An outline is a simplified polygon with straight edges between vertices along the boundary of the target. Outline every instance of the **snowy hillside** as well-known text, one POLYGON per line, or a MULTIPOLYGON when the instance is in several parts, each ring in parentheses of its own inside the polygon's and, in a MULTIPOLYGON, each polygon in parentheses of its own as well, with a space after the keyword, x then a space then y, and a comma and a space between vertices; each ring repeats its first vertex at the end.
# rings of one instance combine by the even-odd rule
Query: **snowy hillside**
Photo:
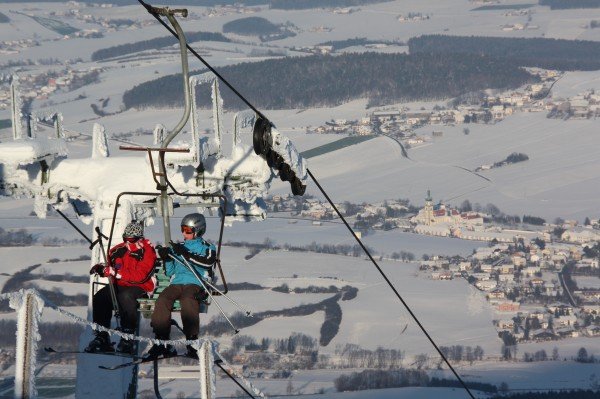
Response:
MULTIPOLYGON (((318 352, 330 361, 325 369, 294 370, 289 378, 272 378, 273 369, 259 378, 256 367, 246 372, 254 384, 270 395, 306 395, 336 399, 466 397, 464 390, 449 388, 409 388, 337 393, 333 384, 340 375, 364 371, 369 367, 337 368, 332 365, 342 357, 340 352, 348 343, 370 352, 380 348, 403 352, 403 368, 427 367, 429 375, 453 379, 432 346, 371 263, 362 255, 358 257, 282 250, 256 250, 233 243, 262 244, 267 240, 281 246, 309 247, 312 243, 353 246, 357 243, 338 219, 319 223, 284 212, 272 212, 263 222, 235 223, 224 230, 222 262, 228 284, 254 283, 259 289, 231 289, 231 297, 263 318, 239 332, 260 343, 262 339, 283 340, 298 332, 315 339, 318 352), (319 344, 327 312, 340 308, 338 329, 319 344), (356 296, 344 300, 346 286, 356 290, 356 296), (310 308, 309 314, 298 316, 288 310, 310 308)), ((506 214, 582 220, 600 218, 599 120, 595 119, 548 119, 547 111, 517 112, 493 124, 426 125, 415 132, 426 140, 409 148, 407 159, 396 141, 384 136, 308 159, 309 168, 335 202, 374 203, 404 197, 420 208, 429 189, 436 202, 493 204, 506 214), (495 163, 515 152, 527 154, 528 161, 474 173, 475 168, 495 163)), ((151 146, 156 123, 174 127, 181 117, 181 109, 123 110, 122 94, 135 85, 181 71, 176 46, 94 62, 89 59, 95 50, 169 35, 133 0, 131 7, 93 7, 80 3, 2 3, 2 11, 11 21, 0 25, 0 143, 11 142, 9 95, 8 77, 16 72, 28 91, 32 110, 41 114, 56 111, 63 113, 70 159, 90 158, 93 124, 105 126, 110 154, 141 158, 144 154, 119 151, 117 146, 128 143, 151 146), (54 19, 91 36, 87 38, 64 35, 35 20, 34 16, 54 19), (63 76, 80 77, 97 72, 99 78, 74 90, 56 83, 63 76), (112 20, 129 20, 130 26, 110 26, 112 20)), ((382 45, 349 47, 342 51, 407 52, 406 40, 424 34, 468 35, 600 40, 590 23, 600 19, 600 9, 551 10, 534 2, 519 13, 523 0, 505 0, 498 3, 511 8, 474 11, 481 3, 468 0, 399 0, 346 9, 279 10, 265 8, 189 7, 191 16, 181 22, 186 32, 221 32, 225 23, 251 15, 296 27, 296 36, 263 43, 256 37, 234 37, 234 42, 204 42, 191 44, 215 67, 267 59, 251 54, 269 49, 296 56, 307 54, 298 50, 332 41, 365 37, 382 45), (428 17, 421 20, 404 20, 409 13, 428 17)), ((398 290, 439 346, 480 347, 484 353, 480 361, 452 363, 467 381, 502 385, 517 390, 599 387, 597 363, 574 362, 581 347, 598 360, 600 356, 600 338, 579 336, 553 341, 518 343, 518 360, 526 352, 558 350, 555 362, 501 361, 502 344, 493 321, 514 316, 497 311, 465 277, 442 282, 419 270, 419 262, 391 261, 392 252, 408 251, 419 261, 423 255, 467 256, 486 243, 455 238, 425 236, 398 230, 372 230, 363 239, 398 290)), ((0 229, 10 233, 23 229, 36 240, 33 246, 0 247, 0 292, 5 293, 24 287, 34 287, 74 303, 63 307, 79 317, 88 318, 87 295, 90 263, 88 243, 55 212, 43 220, 33 216, 33 199, 0 197, 0 229)), ((301 152, 338 140, 346 134, 310 134, 306 133, 335 120, 359 120, 379 111, 405 108, 414 113, 446 105, 451 99, 368 108, 366 98, 331 108, 280 110, 261 110, 301 152)), ((198 376, 192 366, 167 364, 161 367, 161 389, 166 397, 198 397, 198 376)), ((600 89, 600 71, 566 72, 553 86, 548 98, 557 101, 600 89)), ((40 385, 64 384, 62 397, 73 397, 76 363, 46 356, 47 365, 40 367, 40 385)), ((0 347, 0 397, 9 397, 15 372, 12 358, 0 347)), ((212 136, 213 116, 210 110, 199 111, 203 137, 212 136)), ((218 379, 218 397, 235 396, 240 390, 227 379, 218 379)), ((576 276, 578 286, 598 291, 600 284, 598 276, 576 276)), ((201 317, 201 330, 221 320, 216 305, 201 317)), ((225 103, 225 151, 231 148, 232 114, 225 103)), ((152 242, 164 242, 159 219, 145 231, 152 242)), ((41 317, 43 323, 71 320, 48 308, 41 317)), ((140 378, 139 398, 153 395, 151 378, 140 378)), ((217 241, 218 218, 209 215, 207 239, 217 241)), ((225 351, 234 345, 231 331, 214 337, 225 351)), ((289 185, 275 178, 270 194, 289 194, 289 185)), ((17 314, 5 306, 0 322, 12 323, 17 314)), ((76 225, 91 236, 91 227, 73 218, 73 212, 68 212, 76 225)), ((224 311, 231 317, 238 309, 223 300, 224 311)), ((317 187, 310 183, 306 193, 322 199, 317 187)), ((191 139, 189 125, 174 143, 191 139)), ((39 125, 37 136, 51 135, 54 130, 39 125)), ((176 226, 187 210, 177 209, 172 225, 176 226)), ((149 169, 138 174, 153 188, 149 169)), ((203 64, 190 57, 190 69, 201 69, 203 64)), ((41 391, 40 397, 62 396, 50 391, 41 391)), ((5 340, 14 338, 13 331, 4 331, 5 340)), ((143 366, 143 375, 148 377, 152 367, 143 366)), ((144 320, 144 331, 150 334, 149 320, 144 320)), ((256 93, 244 93, 251 102, 256 93)), ((75 339, 65 345, 76 349, 75 339)), ((233 364, 241 369, 243 360, 233 364)))

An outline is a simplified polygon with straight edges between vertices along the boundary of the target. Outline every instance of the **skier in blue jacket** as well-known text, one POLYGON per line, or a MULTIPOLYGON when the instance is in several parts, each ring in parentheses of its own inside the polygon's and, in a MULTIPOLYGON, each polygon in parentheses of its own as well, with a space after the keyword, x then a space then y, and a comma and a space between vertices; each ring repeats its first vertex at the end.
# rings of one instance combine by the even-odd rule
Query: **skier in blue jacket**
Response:
MULTIPOLYGON (((170 285, 161 292, 156 302, 151 321, 152 327, 157 339, 168 340, 170 336, 171 322, 171 311, 175 301, 179 299, 181 306, 181 316, 184 334, 188 340, 198 340, 200 303, 208 298, 208 294, 205 290, 206 284, 200 281, 211 281, 216 260, 216 247, 202 238, 206 230, 206 221, 203 215, 198 213, 192 213, 182 218, 181 229, 184 239, 184 243, 171 243, 172 247, 157 247, 160 256, 164 261, 166 275, 171 278, 170 285), (190 270, 191 266, 195 271, 190 270)), ((177 353, 172 346, 154 345, 149 352, 149 356, 173 356, 177 353)), ((188 346, 188 356, 197 357, 194 347, 188 346)))

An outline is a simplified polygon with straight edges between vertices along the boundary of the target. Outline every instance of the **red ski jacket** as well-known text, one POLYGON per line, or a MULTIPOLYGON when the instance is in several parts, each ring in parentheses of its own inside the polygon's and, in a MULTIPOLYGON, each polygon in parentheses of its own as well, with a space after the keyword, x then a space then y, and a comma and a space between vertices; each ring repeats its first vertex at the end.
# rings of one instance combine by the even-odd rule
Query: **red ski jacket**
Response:
POLYGON ((138 286, 150 294, 154 291, 156 284, 156 280, 153 274, 156 258, 156 254, 154 248, 147 239, 143 238, 134 243, 124 242, 112 247, 109 252, 109 262, 116 272, 115 281, 118 286, 138 286))

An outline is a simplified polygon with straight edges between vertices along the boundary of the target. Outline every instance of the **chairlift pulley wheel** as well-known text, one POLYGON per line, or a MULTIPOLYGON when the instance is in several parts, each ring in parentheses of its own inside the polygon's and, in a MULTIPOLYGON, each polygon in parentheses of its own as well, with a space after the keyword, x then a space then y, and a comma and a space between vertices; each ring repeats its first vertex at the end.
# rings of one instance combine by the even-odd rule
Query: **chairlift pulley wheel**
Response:
POLYGON ((270 148, 271 144, 271 125, 269 121, 259 117, 256 121, 254 125, 253 132, 253 145, 255 153, 262 156, 266 158, 270 148))

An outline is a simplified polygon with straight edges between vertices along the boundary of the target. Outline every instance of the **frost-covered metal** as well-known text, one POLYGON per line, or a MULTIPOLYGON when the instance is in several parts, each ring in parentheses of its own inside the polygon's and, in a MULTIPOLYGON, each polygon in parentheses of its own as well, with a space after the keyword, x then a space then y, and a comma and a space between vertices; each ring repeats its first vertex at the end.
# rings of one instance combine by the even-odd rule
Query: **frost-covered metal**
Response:
POLYGON ((35 383, 36 355, 40 338, 38 329, 44 305, 44 303, 34 290, 21 290, 17 295, 13 295, 9 301, 9 306, 17 311, 16 354, 15 377, 14 398, 35 398, 37 394, 35 383))
POLYGON ((92 158, 94 159, 109 156, 109 152, 107 138, 105 128, 101 125, 97 123, 94 123, 93 128, 92 151, 92 158))
POLYGON ((11 84, 10 88, 11 102, 11 121, 12 125, 13 139, 17 140, 23 137, 22 116, 22 103, 19 90, 19 81, 17 75, 13 75, 11 84))
POLYGON ((216 380, 214 368, 213 343, 209 341, 205 341, 202 343, 193 345, 197 351, 199 360, 200 374, 199 382, 200 388, 200 399, 212 399, 216 398, 216 380))

